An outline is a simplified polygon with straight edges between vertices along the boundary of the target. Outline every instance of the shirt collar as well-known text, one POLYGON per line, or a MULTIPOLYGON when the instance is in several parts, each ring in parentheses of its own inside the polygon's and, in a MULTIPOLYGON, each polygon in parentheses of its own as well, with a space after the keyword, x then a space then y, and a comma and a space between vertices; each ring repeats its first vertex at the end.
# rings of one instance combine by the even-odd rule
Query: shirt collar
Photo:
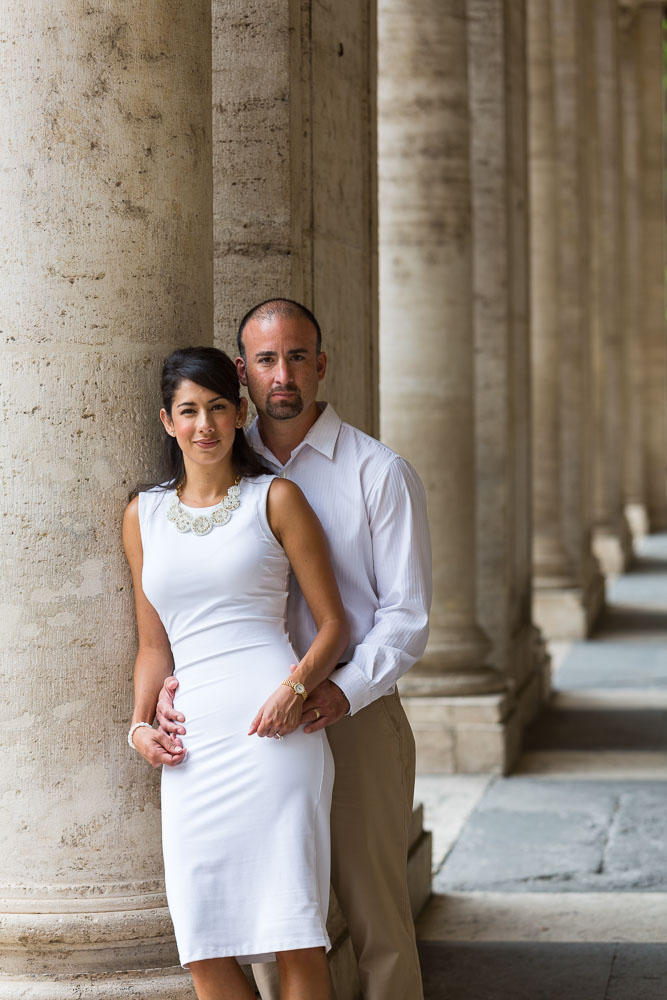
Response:
MULTIPOLYGON (((320 409, 320 416, 311 427, 301 442, 293 451, 285 467, 289 464, 306 444, 330 460, 333 458, 336 444, 342 421, 331 405, 326 402, 316 404, 320 409)), ((267 458, 272 464, 282 467, 280 463, 264 443, 259 432, 257 416, 247 432, 248 440, 255 451, 267 458)))

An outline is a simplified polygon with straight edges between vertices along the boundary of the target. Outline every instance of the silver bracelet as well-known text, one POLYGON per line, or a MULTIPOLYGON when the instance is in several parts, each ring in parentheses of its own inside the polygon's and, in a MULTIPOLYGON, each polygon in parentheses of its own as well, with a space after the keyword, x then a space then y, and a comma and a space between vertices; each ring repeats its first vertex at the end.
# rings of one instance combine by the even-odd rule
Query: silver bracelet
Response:
POLYGON ((143 721, 133 724, 128 733, 127 739, 129 746, 133 749, 137 750, 137 749, 133 741, 133 735, 136 730, 141 727, 145 726, 149 728, 154 728, 148 723, 143 721))

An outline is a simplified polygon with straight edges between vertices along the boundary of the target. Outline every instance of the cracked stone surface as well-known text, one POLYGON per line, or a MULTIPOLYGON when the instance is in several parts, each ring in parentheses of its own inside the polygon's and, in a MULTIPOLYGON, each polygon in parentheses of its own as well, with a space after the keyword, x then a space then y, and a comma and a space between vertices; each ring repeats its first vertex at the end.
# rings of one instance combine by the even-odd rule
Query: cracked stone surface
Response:
POLYGON ((479 803, 433 882, 435 891, 572 891, 667 890, 667 799, 662 782, 577 782, 514 778, 493 785, 479 803))

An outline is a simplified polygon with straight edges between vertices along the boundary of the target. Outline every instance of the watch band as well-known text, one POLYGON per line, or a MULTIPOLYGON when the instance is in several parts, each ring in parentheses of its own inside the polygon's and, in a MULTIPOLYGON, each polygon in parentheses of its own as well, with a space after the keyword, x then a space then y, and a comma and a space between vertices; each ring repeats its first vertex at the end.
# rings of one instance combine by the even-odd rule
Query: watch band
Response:
POLYGON ((291 678, 287 678, 281 682, 281 685, 290 687, 294 692, 302 697, 304 701, 307 699, 307 692, 303 684, 291 678))

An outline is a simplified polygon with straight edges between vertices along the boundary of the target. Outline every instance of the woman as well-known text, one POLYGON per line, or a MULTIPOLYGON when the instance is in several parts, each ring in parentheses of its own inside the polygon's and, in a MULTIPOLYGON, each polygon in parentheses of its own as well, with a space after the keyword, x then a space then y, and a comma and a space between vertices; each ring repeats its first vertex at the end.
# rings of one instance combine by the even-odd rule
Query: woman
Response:
POLYGON ((347 627, 321 526, 296 485, 268 475, 243 436, 248 401, 241 399, 236 369, 228 356, 213 348, 189 348, 172 353, 163 366, 161 419, 167 435, 168 470, 163 485, 140 489, 128 505, 123 522, 123 540, 133 579, 139 636, 135 673, 135 708, 128 740, 150 763, 178 763, 162 771, 162 826, 167 894, 182 965, 190 968, 199 1000, 244 1000, 253 996, 239 964, 277 959, 284 1000, 327 1000, 330 995, 325 951, 329 946, 326 929, 329 882, 329 814, 334 765, 323 733, 306 735, 299 725, 306 693, 328 676, 347 645, 347 627), (162 682, 172 671, 179 677, 178 703, 189 722, 185 749, 165 752, 165 737, 151 727, 162 682), (311 646, 297 665, 284 628, 290 565, 319 630, 311 646))

